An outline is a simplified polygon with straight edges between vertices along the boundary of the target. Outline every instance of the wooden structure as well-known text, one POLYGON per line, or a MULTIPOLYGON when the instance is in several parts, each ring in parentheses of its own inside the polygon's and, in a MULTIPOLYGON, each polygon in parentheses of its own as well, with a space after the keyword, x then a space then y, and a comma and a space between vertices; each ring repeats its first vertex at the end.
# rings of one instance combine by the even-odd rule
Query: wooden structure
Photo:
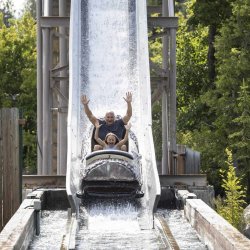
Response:
POLYGON ((21 202, 20 189, 21 191, 21 182, 19 156, 19 112, 17 108, 4 108, 0 110, 0 203, 1 201, 0 210, 0 232, 2 229, 18 208, 21 202))
MULTIPOLYGON (((68 76, 68 35, 70 16, 70 0, 37 0, 37 124, 38 154, 37 175, 65 175, 66 171, 67 131, 68 76)), ((174 16, 174 0, 162 0, 162 5, 154 6, 147 6, 148 16, 148 30, 151 31, 157 28, 161 28, 163 32, 149 36, 149 40, 158 37, 162 37, 163 48, 162 52, 163 62, 160 67, 152 62, 150 62, 152 93, 152 103, 157 100, 162 100, 162 151, 163 153, 161 174, 177 174, 176 159, 175 155, 177 151, 176 140, 176 37, 176 30, 178 26, 178 18, 174 16)))

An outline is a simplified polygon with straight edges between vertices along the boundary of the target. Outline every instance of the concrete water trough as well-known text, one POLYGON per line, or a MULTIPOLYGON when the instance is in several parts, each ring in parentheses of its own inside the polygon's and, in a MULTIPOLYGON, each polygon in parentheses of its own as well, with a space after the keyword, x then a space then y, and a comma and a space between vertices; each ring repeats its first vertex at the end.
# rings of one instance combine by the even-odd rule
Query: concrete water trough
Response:
MULTIPOLYGON (((68 210, 69 204, 65 189, 39 189, 29 193, 22 203, 17 211, 1 232, 0 237, 0 249, 27 249, 35 235, 38 235, 40 230, 39 223, 40 212, 44 210, 68 210)), ((178 193, 181 198, 184 205, 184 212, 186 218, 198 234, 201 241, 206 245, 208 249, 242 250, 246 249, 246 250, 250 249, 250 240, 248 239, 219 215, 210 207, 200 199, 196 199, 196 196, 192 193, 185 190, 179 190, 178 193)), ((66 248, 75 249, 66 242, 70 242, 74 245, 74 237, 69 233, 65 232, 64 241, 61 245, 65 244, 66 248)), ((76 220, 69 219, 68 232, 75 231, 70 229, 76 225, 76 220)))
POLYGON ((38 190, 31 192, 27 196, 23 201, 19 208, 6 225, 2 231, 0 235, 0 249, 27 249, 34 236, 39 234, 40 230, 40 210, 67 210, 70 206, 67 197, 65 189, 38 189, 38 190))
POLYGON ((184 207, 185 216, 192 226, 196 230, 202 241, 207 245, 208 249, 213 249, 218 250, 222 249, 227 250, 250 250, 250 240, 242 234, 215 211, 200 199, 186 199, 186 203, 184 207))

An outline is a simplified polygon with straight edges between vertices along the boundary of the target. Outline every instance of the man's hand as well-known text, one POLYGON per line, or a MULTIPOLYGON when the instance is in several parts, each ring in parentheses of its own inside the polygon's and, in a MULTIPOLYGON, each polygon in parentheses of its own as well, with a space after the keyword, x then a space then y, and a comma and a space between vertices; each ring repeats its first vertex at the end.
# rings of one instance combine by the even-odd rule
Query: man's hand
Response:
POLYGON ((126 98, 123 99, 128 103, 131 103, 132 101, 132 93, 130 92, 126 92, 126 98))
POLYGON ((88 118, 93 125, 95 125, 95 123, 97 119, 92 113, 92 112, 89 107, 88 104, 90 101, 87 97, 86 95, 82 95, 81 98, 81 103, 83 104, 84 108, 84 110, 88 118))
POLYGON ((132 103, 131 105, 132 99, 132 93, 130 92, 126 92, 126 98, 123 99, 126 101, 127 105, 127 110, 126 114, 122 119, 125 125, 126 124, 127 124, 130 119, 132 115, 132 103))
POLYGON ((86 95, 82 95, 81 97, 81 101, 83 105, 88 105, 88 104, 90 100, 89 101, 86 95))
POLYGON ((131 123, 130 123, 126 125, 125 126, 126 130, 130 130, 131 126, 131 123))

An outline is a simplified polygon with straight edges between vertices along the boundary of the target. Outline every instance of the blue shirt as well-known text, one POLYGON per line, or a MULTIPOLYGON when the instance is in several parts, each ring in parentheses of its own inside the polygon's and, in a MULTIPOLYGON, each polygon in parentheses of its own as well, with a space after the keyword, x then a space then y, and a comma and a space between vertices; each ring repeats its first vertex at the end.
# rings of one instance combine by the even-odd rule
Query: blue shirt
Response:
POLYGON ((109 125, 107 125, 105 120, 100 120, 98 119, 100 124, 102 124, 102 125, 99 130, 99 138, 103 140, 105 140, 105 136, 109 133, 111 132, 115 134, 119 139, 119 140, 123 138, 125 134, 125 129, 124 125, 125 125, 122 119, 115 120, 113 124, 109 125))

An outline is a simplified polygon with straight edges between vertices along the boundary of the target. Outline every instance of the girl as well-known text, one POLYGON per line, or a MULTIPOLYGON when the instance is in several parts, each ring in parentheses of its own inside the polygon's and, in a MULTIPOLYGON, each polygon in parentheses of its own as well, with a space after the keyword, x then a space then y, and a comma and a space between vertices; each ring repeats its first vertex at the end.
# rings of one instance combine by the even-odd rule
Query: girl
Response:
POLYGON ((99 145, 95 145, 94 150, 95 151, 99 150, 106 149, 118 150, 127 151, 127 148, 125 144, 127 142, 128 138, 128 134, 130 127, 131 129, 131 124, 125 125, 126 131, 126 132, 124 137, 125 138, 119 141, 118 137, 114 134, 112 133, 108 133, 106 136, 104 141, 99 138, 99 128, 103 125, 100 125, 98 119, 95 124, 96 129, 95 131, 95 135, 94 137, 96 141, 97 141, 99 145))

